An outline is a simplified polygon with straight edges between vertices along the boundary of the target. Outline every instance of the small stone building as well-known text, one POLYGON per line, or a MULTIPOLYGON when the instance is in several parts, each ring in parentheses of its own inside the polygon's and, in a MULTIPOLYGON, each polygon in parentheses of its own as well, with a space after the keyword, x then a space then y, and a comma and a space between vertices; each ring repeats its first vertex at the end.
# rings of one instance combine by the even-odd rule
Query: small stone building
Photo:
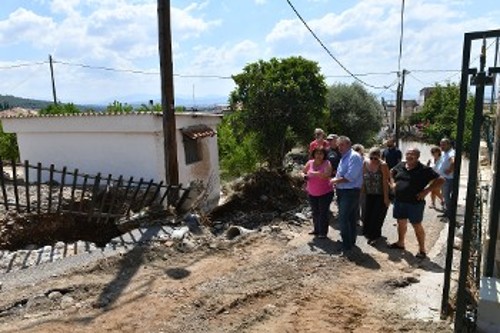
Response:
MULTIPOLYGON (((136 179, 143 178, 146 182, 153 178, 157 183, 165 179, 163 131, 161 113, 123 113, 119 114, 92 113, 88 114, 64 115, 25 115, 1 118, 4 132, 16 133, 20 152, 21 161, 28 160, 32 165, 41 162, 45 167, 53 163, 58 170, 65 166, 70 170, 78 168, 80 173, 95 174, 100 173, 104 175, 111 174, 115 177, 122 175, 126 178, 132 176, 136 179)), ((222 118, 220 114, 198 113, 186 113, 176 113, 176 126, 177 156, 179 167, 179 182, 186 185, 194 181, 203 183, 209 192, 203 208, 210 209, 217 205, 220 193, 219 163, 216 128, 222 118)))

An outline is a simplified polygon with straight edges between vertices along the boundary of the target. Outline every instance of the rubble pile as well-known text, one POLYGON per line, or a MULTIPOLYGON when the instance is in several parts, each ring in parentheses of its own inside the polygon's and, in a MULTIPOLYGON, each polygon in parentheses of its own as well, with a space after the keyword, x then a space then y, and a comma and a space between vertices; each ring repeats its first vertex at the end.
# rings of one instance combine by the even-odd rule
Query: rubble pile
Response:
POLYGON ((239 225, 249 228, 256 228, 263 224, 267 224, 276 218, 285 218, 293 211, 292 216, 298 211, 302 210, 307 201, 307 196, 303 188, 304 182, 301 177, 291 175, 283 171, 269 170, 262 169, 254 173, 245 176, 239 179, 230 185, 228 198, 225 203, 215 208, 209 215, 209 219, 214 224, 230 222, 233 225, 239 225))

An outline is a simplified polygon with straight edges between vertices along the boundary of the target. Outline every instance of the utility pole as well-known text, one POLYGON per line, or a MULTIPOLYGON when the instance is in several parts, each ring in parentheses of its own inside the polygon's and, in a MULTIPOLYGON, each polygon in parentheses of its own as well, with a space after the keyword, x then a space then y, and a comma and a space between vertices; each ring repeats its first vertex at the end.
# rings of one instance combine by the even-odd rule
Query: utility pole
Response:
POLYGON ((179 174, 177 156, 176 129, 174 98, 173 75, 172 52, 170 4, 170 0, 158 0, 158 7, 159 47, 161 82, 161 87, 163 119, 164 151, 165 179, 168 184, 174 186, 179 184, 179 174))
POLYGON ((399 148, 400 130, 400 120, 402 112, 403 102, 403 95, 405 80, 405 76, 408 72, 407 70, 403 69, 400 75, 398 72, 398 74, 400 77, 400 81, 397 88, 396 100, 395 119, 395 143, 399 148))
POLYGON ((56 91, 54 74, 53 67, 53 60, 51 55, 49 55, 49 60, 51 77, 52 87, 53 99, 54 105, 57 105, 57 100, 56 91))

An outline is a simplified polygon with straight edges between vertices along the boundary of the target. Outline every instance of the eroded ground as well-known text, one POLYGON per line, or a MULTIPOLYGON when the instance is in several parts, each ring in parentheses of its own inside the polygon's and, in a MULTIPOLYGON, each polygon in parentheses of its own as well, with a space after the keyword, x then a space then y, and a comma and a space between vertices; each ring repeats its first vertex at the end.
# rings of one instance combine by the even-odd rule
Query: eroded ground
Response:
MULTIPOLYGON (((389 216, 383 233, 390 239, 383 239, 374 247, 369 247, 363 237, 358 238, 359 247, 353 257, 341 257, 338 229, 333 218, 329 239, 317 240, 308 235, 311 225, 301 208, 307 206, 300 182, 283 174, 271 173, 258 173, 237 183, 231 200, 203 219, 201 228, 181 239, 167 238, 136 246, 115 256, 94 261, 84 267, 75 267, 63 274, 55 273, 47 280, 47 274, 37 276, 37 271, 51 269, 50 265, 28 268, 21 272, 34 275, 22 281, 35 281, 28 285, 22 282, 6 284, 0 292, 0 332, 187 332, 191 333, 220 332, 451 332, 449 321, 438 321, 439 301, 432 297, 439 286, 433 275, 443 271, 433 257, 423 262, 416 260, 412 252, 417 248, 412 234, 408 236, 407 251, 387 249, 387 245, 395 236, 395 225, 389 216), (252 228, 254 232, 230 240, 225 237, 228 224, 252 228)), ((429 246, 435 243, 444 225, 440 222, 428 221, 427 226, 429 246)))
POLYGON ((405 319, 412 310, 398 293, 399 289, 418 282, 419 267, 405 262, 388 260, 385 252, 372 255, 361 253, 351 260, 338 256, 338 243, 331 240, 313 240, 306 234, 310 226, 281 223, 264 232, 255 233, 229 241, 221 237, 215 238, 206 234, 197 236, 205 242, 193 249, 172 242, 158 243, 150 247, 136 247, 126 254, 98 262, 90 267, 34 285, 4 290, 0 302, 0 332, 257 332, 450 332, 449 323, 409 319, 405 319))

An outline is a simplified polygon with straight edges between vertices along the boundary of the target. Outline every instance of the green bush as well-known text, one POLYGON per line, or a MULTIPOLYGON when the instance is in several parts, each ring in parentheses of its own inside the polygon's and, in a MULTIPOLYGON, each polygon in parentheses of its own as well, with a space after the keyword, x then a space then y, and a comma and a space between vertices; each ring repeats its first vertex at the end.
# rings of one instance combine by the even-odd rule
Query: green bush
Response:
MULTIPOLYGON (((450 82, 445 85, 436 84, 431 94, 426 101, 421 112, 416 114, 410 118, 410 123, 415 124, 420 123, 425 124, 424 132, 427 142, 431 144, 437 144, 444 136, 456 141, 457 133, 458 112, 460 97, 460 87, 456 84, 450 82)), ((472 123, 474 111, 474 96, 468 95, 465 113, 465 126, 463 136, 463 146, 464 152, 469 153, 472 137, 472 123)))
POLYGON ((60 103, 58 104, 51 104, 46 107, 41 109, 39 112, 40 115, 57 114, 75 114, 80 113, 80 110, 72 103, 60 103))
POLYGON ((5 133, 1 125, 0 126, 0 156, 2 160, 19 160, 19 152, 16 135, 12 133, 5 133))
POLYGON ((133 106, 126 103, 122 103, 115 100, 115 101, 107 106, 106 111, 106 112, 111 113, 129 113, 133 111, 133 106))
POLYGON ((221 174, 223 178, 238 177, 246 173, 252 172, 256 170, 260 159, 255 149, 255 138, 254 134, 248 134, 244 135, 238 132, 239 122, 240 122, 236 114, 231 114, 233 115, 226 116, 218 128, 218 139, 220 158, 221 174))

